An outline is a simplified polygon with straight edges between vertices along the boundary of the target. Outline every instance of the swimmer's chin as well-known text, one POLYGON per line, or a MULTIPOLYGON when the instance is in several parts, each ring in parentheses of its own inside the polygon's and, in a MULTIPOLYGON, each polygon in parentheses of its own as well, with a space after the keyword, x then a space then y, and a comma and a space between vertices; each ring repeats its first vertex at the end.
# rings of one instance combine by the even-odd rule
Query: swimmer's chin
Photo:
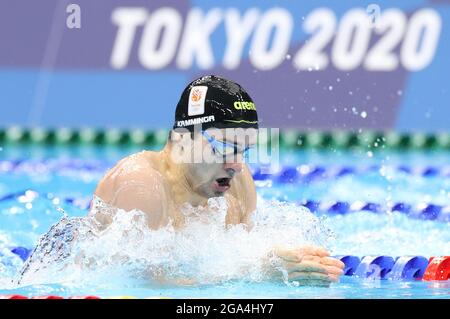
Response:
POLYGON ((210 192, 208 192, 207 196, 208 198, 221 197, 225 196, 226 191, 221 191, 212 189, 210 192))
POLYGON ((221 197, 225 196, 226 191, 229 189, 229 188, 226 190, 220 190, 213 188, 206 194, 207 199, 208 198, 221 197))

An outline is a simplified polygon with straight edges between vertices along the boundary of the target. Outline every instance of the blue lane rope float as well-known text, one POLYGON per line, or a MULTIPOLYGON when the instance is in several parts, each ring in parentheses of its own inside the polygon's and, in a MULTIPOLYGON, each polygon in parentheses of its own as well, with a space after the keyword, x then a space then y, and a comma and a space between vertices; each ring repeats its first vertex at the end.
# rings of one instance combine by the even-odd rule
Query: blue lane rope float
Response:
POLYGON ((308 208, 312 212, 323 212, 336 215, 340 215, 364 211, 376 213, 396 212, 405 214, 410 217, 427 220, 435 220, 447 222, 450 222, 450 205, 445 206, 429 203, 420 203, 415 205, 399 202, 387 205, 383 205, 371 202, 361 201, 348 202, 344 201, 327 201, 305 200, 300 202, 300 204, 308 208))
POLYGON ((365 256, 361 261, 354 273, 354 276, 363 278, 367 278, 369 277, 373 278, 386 279, 386 275, 391 271, 395 263, 394 257, 388 256, 365 256))
POLYGON ((338 258, 343 262, 345 266, 343 270, 345 276, 352 276, 355 272, 357 268, 361 262, 361 260, 358 256, 354 256, 348 255, 350 256, 334 256, 338 258))
POLYGON ((425 257, 421 256, 402 256, 397 258, 394 265, 389 273, 387 273, 386 278, 391 280, 406 279, 415 279, 423 277, 428 265, 428 261, 425 257))
POLYGON ((361 258, 357 256, 347 255, 349 256, 335 256, 338 258, 345 264, 344 271, 344 275, 364 278, 398 280, 416 280, 422 278, 429 264, 427 258, 420 256, 402 256, 394 258, 394 257, 381 255, 375 256, 365 256, 361 258))
MULTIPOLYGON (((414 205, 403 202, 396 202, 386 205, 364 201, 357 201, 349 202, 345 201, 311 200, 303 200, 297 203, 306 207, 313 213, 325 213, 333 215, 341 215, 365 211, 380 214, 391 212, 395 212, 404 214, 408 217, 425 220, 434 220, 444 222, 450 222, 450 205, 441 205, 430 203, 419 203, 414 205)), ((34 191, 28 190, 4 195, 0 197, 0 202, 17 199, 21 196, 25 196, 32 193, 33 197, 44 197, 50 199, 56 197, 52 194, 40 194, 34 191)), ((72 205, 80 209, 86 210, 90 207, 91 197, 80 197, 76 198, 70 197, 60 199, 65 203, 72 205)))
MULTIPOLYGON (((416 167, 405 165, 390 166, 386 165, 355 166, 347 165, 339 166, 301 165, 299 166, 284 166, 278 171, 271 174, 265 173, 264 169, 260 167, 256 167, 252 168, 253 178, 257 181, 271 180, 280 183, 290 183, 311 182, 316 180, 331 179, 336 179, 351 175, 358 175, 374 173, 389 172, 398 173, 426 178, 429 177, 450 178, 450 166, 422 166, 416 167)), ((109 168, 110 164, 99 161, 86 161, 78 159, 67 159, 59 160, 52 159, 37 161, 32 161, 21 159, 15 160, 6 160, 0 161, 0 172, 14 172, 47 171, 51 172, 65 170, 98 172, 100 173, 109 168)))
POLYGON ((392 166, 375 165, 358 167, 345 165, 346 166, 333 167, 309 165, 303 165, 299 166, 288 166, 282 167, 279 171, 272 174, 267 173, 259 167, 253 170, 253 178, 258 181, 271 180, 280 183, 290 183, 311 182, 316 180, 331 179, 337 179, 346 176, 367 174, 379 172, 381 174, 382 170, 386 174, 391 171, 395 173, 400 173, 414 176, 425 177, 450 177, 450 166, 440 167, 431 166, 417 167, 411 167, 406 165, 392 166))

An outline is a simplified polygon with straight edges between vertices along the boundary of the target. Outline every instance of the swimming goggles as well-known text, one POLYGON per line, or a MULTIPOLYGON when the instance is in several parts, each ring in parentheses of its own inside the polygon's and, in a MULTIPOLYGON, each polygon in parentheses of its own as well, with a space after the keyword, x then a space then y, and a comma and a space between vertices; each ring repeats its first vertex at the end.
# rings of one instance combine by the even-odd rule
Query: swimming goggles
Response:
POLYGON ((252 148, 248 146, 244 148, 242 148, 237 145, 233 143, 229 143, 221 141, 216 140, 213 136, 209 135, 206 131, 201 131, 202 135, 206 138, 209 143, 210 144, 213 151, 216 156, 222 156, 224 159, 230 156, 238 154, 242 154, 243 158, 247 158, 248 156, 249 150, 252 148))

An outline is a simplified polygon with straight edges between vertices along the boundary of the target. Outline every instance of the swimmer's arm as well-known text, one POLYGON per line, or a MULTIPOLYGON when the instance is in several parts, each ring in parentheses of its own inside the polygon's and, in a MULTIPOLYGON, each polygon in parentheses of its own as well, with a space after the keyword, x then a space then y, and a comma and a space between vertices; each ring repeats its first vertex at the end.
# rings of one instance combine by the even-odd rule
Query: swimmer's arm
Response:
POLYGON ((226 220, 227 224, 245 224, 249 230, 252 227, 251 218, 252 213, 256 210, 256 191, 252 176, 247 166, 245 165, 242 172, 234 178, 231 185, 231 189, 225 195, 227 200, 228 208, 227 218, 226 220))

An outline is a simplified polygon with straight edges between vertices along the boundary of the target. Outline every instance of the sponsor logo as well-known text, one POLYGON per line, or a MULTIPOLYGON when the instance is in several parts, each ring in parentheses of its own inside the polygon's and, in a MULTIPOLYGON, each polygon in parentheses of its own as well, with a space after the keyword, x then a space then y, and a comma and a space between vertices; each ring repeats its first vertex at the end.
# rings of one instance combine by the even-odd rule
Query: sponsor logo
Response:
POLYGON ((202 95, 201 89, 200 91, 198 88, 196 88, 192 90, 191 99, 193 102, 197 102, 201 99, 202 95))
POLYGON ((209 116, 207 116, 196 118, 185 120, 177 121, 177 126, 179 127, 183 127, 200 124, 211 122, 214 122, 215 120, 214 114, 209 116))
POLYGON ((194 86, 190 91, 188 107, 188 115, 191 116, 199 115, 204 114, 205 110, 205 103, 206 93, 209 87, 205 86, 194 86))
POLYGON ((234 108, 238 110, 251 110, 256 111, 256 108, 254 103, 253 102, 249 102, 243 101, 244 102, 236 101, 238 102, 234 102, 234 108))

